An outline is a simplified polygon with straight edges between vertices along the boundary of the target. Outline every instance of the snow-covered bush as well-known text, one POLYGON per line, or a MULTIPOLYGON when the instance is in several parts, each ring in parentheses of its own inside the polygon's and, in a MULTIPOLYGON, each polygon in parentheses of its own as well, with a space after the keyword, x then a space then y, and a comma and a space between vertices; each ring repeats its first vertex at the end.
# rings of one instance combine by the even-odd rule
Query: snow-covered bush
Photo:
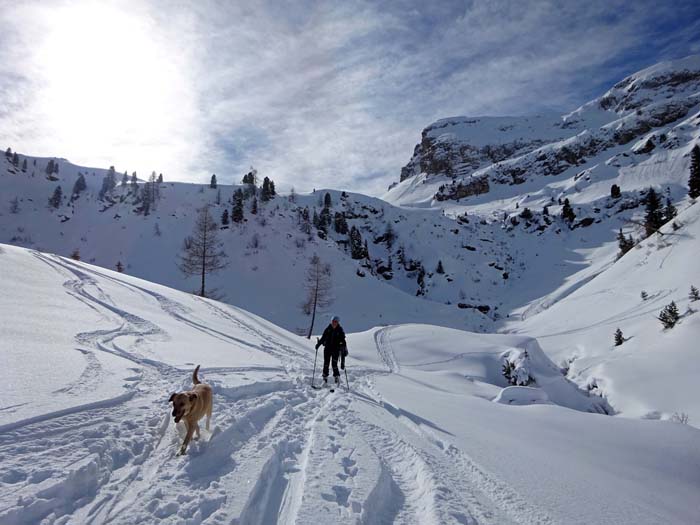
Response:
POLYGON ((689 422, 689 418, 688 414, 684 412, 679 413, 675 412, 671 417, 670 420, 673 422, 687 425, 689 422))
POLYGON ((526 386, 536 382, 530 373, 530 359, 527 351, 522 351, 513 350, 506 355, 502 367, 502 373, 509 385, 518 386, 526 386))

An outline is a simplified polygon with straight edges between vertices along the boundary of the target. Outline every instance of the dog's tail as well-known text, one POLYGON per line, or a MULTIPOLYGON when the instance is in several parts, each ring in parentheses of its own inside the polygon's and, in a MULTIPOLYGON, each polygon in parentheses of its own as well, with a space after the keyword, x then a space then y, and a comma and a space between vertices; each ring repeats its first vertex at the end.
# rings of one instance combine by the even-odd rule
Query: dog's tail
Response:
POLYGON ((196 385, 201 383, 199 379, 198 378, 198 373, 200 366, 198 364, 193 373, 192 379, 194 384, 196 385))

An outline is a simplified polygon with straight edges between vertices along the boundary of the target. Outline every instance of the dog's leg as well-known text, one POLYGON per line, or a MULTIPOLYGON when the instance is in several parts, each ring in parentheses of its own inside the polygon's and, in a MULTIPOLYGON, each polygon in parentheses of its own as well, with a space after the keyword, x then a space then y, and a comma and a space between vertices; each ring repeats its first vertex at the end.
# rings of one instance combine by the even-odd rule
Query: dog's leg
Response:
POLYGON ((187 425, 187 433, 183 442, 182 446, 180 450, 180 455, 184 455, 186 452, 187 447, 191 439, 194 432, 195 427, 188 424, 187 425))
POLYGON ((199 422, 195 423, 195 429, 196 435, 194 439, 197 440, 199 440, 201 436, 200 433, 200 428, 198 423, 199 422))

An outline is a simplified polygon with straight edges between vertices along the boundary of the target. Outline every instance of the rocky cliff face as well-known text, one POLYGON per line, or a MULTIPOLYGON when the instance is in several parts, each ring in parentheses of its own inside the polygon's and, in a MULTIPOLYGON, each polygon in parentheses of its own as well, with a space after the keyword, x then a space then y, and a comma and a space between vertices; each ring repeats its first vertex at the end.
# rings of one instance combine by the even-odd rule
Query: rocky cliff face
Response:
MULTIPOLYGON (((441 202, 456 201, 491 191, 498 185, 519 185, 539 177, 552 177, 571 172, 572 177, 593 159, 610 152, 610 157, 616 155, 620 146, 626 146, 634 155, 649 154, 656 148, 669 149, 681 148, 696 139, 683 130, 680 122, 700 111, 700 55, 658 64, 634 74, 618 83, 602 96, 561 117, 458 117, 441 120, 427 127, 409 162, 401 171, 400 183, 407 187, 412 178, 422 176, 422 184, 434 182, 433 206, 441 206, 441 202)), ((387 196, 388 200, 403 204, 410 203, 411 192, 399 187, 387 196)))

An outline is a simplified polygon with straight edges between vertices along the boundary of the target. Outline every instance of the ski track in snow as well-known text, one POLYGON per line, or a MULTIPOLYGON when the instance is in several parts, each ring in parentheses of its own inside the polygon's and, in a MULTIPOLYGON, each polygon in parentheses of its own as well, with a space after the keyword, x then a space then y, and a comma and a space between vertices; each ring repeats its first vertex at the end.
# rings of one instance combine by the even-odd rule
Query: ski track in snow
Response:
MULTIPOLYGON (((381 369, 353 368, 353 391, 319 392, 308 387, 309 357, 224 308, 206 300, 200 300, 215 315, 247 332, 260 346, 234 338, 188 316, 189 308, 156 293, 94 271, 147 300, 154 300, 170 317, 215 337, 261 350, 281 360, 281 367, 238 367, 205 369, 215 394, 213 428, 191 444, 186 456, 175 455, 183 430, 171 428, 168 392, 189 387, 189 374, 151 358, 149 342, 168 340, 169 335, 156 324, 119 308, 83 266, 39 253, 34 255, 66 278, 63 285, 67 293, 99 313, 109 327, 76 333, 77 350, 86 357, 86 369, 77 381, 61 389, 62 393, 78 397, 102 376, 98 354, 102 351, 134 363, 126 394, 0 427, 1 481, 10 486, 0 494, 0 522, 10 524, 65 524, 198 523, 251 525, 273 523, 311 523, 321 514, 334 523, 472 524, 552 523, 551 519, 531 507, 522 498, 433 431, 411 421, 403 411, 383 402, 372 386, 372 375, 388 373, 381 369), (252 372, 265 375, 252 383, 229 387, 227 381, 252 372)), ((401 369, 391 347, 390 326, 375 331, 376 350, 390 373, 401 369)))

